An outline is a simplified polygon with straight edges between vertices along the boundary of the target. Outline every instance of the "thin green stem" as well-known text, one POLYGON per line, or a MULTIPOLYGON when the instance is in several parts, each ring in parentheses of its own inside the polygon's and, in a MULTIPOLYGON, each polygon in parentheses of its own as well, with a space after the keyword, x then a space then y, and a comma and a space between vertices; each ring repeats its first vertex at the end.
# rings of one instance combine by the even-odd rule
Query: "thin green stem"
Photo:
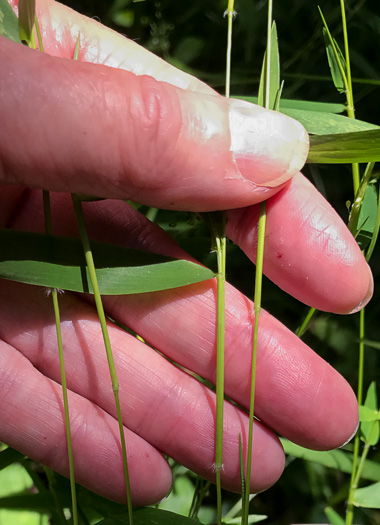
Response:
POLYGON ((295 332, 298 337, 301 338, 305 331, 310 321, 314 314, 315 314, 316 310, 315 308, 310 308, 304 320, 299 328, 295 332))
POLYGON ((263 262, 266 224, 266 202, 262 202, 259 207, 258 238, 256 264, 255 289, 254 298, 254 312, 255 316, 253 338, 252 352, 251 373, 250 407, 249 412, 249 421, 248 442, 247 459, 246 482, 245 499, 243 507, 243 525, 248 525, 250 485, 252 458, 253 429, 254 417, 255 397, 256 375, 257 347, 258 337, 259 319, 261 310, 262 288, 263 262))
MULTIPOLYGON (((344 77, 346 80, 345 84, 346 90, 346 95, 347 105, 346 110, 349 118, 355 119, 355 115, 354 100, 352 82, 350 60, 348 37, 347 24, 345 10, 345 4, 344 0, 340 0, 341 10, 342 26, 343 30, 344 44, 346 69, 344 77)), ((353 185, 354 195, 356 196, 359 187, 360 181, 360 177, 359 164, 356 163, 352 164, 353 185)))
MULTIPOLYGON (((67 385, 66 377, 61 329, 60 314, 57 289, 53 288, 51 292, 55 319, 58 351, 59 357, 62 390, 64 409, 65 426, 69 467, 69 473, 71 493, 72 507, 73 524, 78 525, 78 512, 76 491, 74 467, 73 453, 71 431, 69 409, 67 385)), ((45 230, 47 234, 52 234, 52 221, 50 199, 49 191, 43 191, 43 200, 45 224, 45 230)))
MULTIPOLYGON (((266 226, 266 201, 260 203, 259 212, 257 250, 254 301, 254 312, 255 316, 254 325, 251 364, 251 381, 248 436, 247 459, 244 498, 242 514, 242 525, 248 525, 250 487, 252 464, 253 436, 254 413, 255 403, 256 372, 257 350, 259 322, 261 309, 262 287, 263 263, 266 226)), ((269 109, 270 80, 271 58, 271 37, 273 4, 273 0, 268 0, 267 31, 265 86, 264 100, 266 109, 269 109)))
POLYGON ((223 424, 224 402, 224 359, 225 337, 225 288, 226 266, 226 242, 224 213, 221 226, 222 231, 217 233, 216 239, 218 272, 217 279, 217 354, 216 377, 216 435, 215 462, 217 493, 217 510, 218 524, 222 523, 222 507, 221 484, 221 473, 223 466, 223 424))
POLYGON ((349 229, 354 236, 357 234, 357 230, 360 225, 358 225, 359 214, 369 182, 370 182, 375 164, 374 162, 368 163, 365 171, 356 193, 354 202, 352 206, 348 226, 349 229))
POLYGON ((108 332, 105 313, 103 306, 97 278, 94 262, 86 227, 81 202, 78 196, 72 194, 72 199, 77 220, 81 239, 94 296, 94 298, 101 327, 108 363, 117 413, 123 460, 127 499, 129 520, 129 524, 133 525, 133 515, 131 493, 128 466, 124 429, 122 420, 119 396, 119 384, 108 332))
MULTIPOLYGON (((358 471, 357 465, 359 456, 360 442, 360 432, 358 431, 355 437, 354 443, 353 460, 348 499, 346 515, 346 525, 352 525, 354 514, 354 494, 358 485, 359 479, 357 475, 358 471)), ((362 406, 363 398, 363 389, 364 367, 365 347, 364 343, 365 333, 365 309, 360 310, 359 331, 359 352, 358 375, 358 383, 357 396, 358 404, 362 406)))
POLYGON ((55 504, 56 510, 56 516, 58 520, 60 525, 67 525, 67 521, 64 514, 63 509, 60 503, 58 498, 57 493, 54 487, 54 475, 52 470, 48 466, 43 466, 48 482, 49 489, 55 504))

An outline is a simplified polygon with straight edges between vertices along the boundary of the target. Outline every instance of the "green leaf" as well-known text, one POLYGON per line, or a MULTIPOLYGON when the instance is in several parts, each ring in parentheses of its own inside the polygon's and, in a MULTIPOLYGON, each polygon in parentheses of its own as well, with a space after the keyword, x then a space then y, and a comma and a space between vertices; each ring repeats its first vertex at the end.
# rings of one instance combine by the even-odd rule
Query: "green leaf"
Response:
MULTIPOLYGON (((184 516, 179 515, 168 511, 151 508, 143 508, 133 512, 133 517, 134 525, 199 525, 199 522, 184 516)), ((97 525, 128 525, 129 521, 128 514, 121 514, 123 515, 118 515, 101 520, 97 525)))
POLYGON ((297 109, 291 109, 280 107, 280 111, 285 114, 299 121, 305 128, 309 134, 318 134, 316 135, 328 134, 347 133, 364 131, 369 130, 380 130, 380 127, 376 125, 362 121, 331 113, 297 109))
MULTIPOLYGON (((286 453, 298 458, 317 463, 346 473, 351 474, 352 470, 352 454, 339 449, 328 451, 315 451, 307 449, 293 443, 281 437, 281 442, 286 453)), ((366 460, 364 464, 361 476, 364 479, 372 481, 380 481, 380 464, 374 461, 366 460)))
POLYGON ((7 0, 0 0, 0 35, 1 35, 17 43, 21 43, 19 35, 18 20, 12 8, 7 0))
MULTIPOLYGON (((271 32, 270 68, 269 79, 268 107, 272 109, 274 108, 278 92, 280 89, 280 67, 277 31, 275 22, 273 22, 271 32)), ((265 94, 267 90, 266 81, 267 83, 267 77, 266 73, 267 69, 267 52, 265 52, 262 68, 259 86, 258 105, 262 106, 266 106, 265 94)))
POLYGON ((345 525, 345 522, 337 512, 331 507, 326 507, 325 509, 325 513, 331 525, 345 525))
MULTIPOLYGON (((281 98, 280 105, 280 112, 285 112, 282 110, 289 109, 294 109, 310 111, 315 112, 332 113, 336 114, 338 113, 342 113, 346 110, 346 106, 342 104, 319 102, 281 98)), ((244 100, 258 105, 258 97, 246 96, 238 96, 234 95, 233 98, 244 100)))
POLYGON ((34 28, 35 18, 36 14, 35 9, 35 0, 19 0, 18 8, 19 8, 18 14, 19 34, 21 42, 33 48, 35 47, 34 28))
POLYGON ((327 56, 330 70, 332 78, 334 85, 339 92, 343 94, 346 90, 345 83, 345 76, 346 66, 344 58, 335 39, 332 38, 330 33, 324 29, 323 34, 325 42, 327 56))
POLYGON ((362 406, 359 407, 359 411, 360 421, 362 422, 375 421, 380 419, 380 412, 376 410, 374 410, 362 405, 362 406))
MULTIPOLYGON (((2 248, 0 255, 0 277, 30 284, 79 292, 92 292, 92 290, 80 239, 76 239, 3 229, 0 233, 0 244, 2 248)), ((162 290, 184 286, 212 278, 216 275, 207 268, 188 261, 175 259, 155 254, 103 243, 92 242, 92 247, 101 294, 109 295, 132 294, 162 290)))
POLYGON ((380 350, 380 342, 376 341, 366 340, 368 339, 363 339, 362 341, 366 346, 380 350))
MULTIPOLYGON (((380 434, 380 425, 379 421, 375 419, 367 422, 363 422, 360 427, 361 433, 361 438, 365 443, 373 446, 377 444, 379 440, 380 434)), ((378 414, 377 400, 376 389, 376 384, 374 380, 369 386, 364 404, 364 409, 366 409, 366 412, 375 412, 378 414)))
POLYGON ((376 219, 378 210, 378 195, 376 187, 374 184, 368 184, 365 193, 359 213, 357 224, 358 234, 356 235, 356 239, 362 251, 366 249, 372 238, 376 225, 376 219))
POLYGON ((363 488, 355 489, 353 501, 355 506, 360 507, 380 509, 380 481, 369 486, 363 488))
POLYGON ((380 161, 380 129, 359 132, 338 134, 320 135, 310 137, 310 149, 307 161, 309 163, 363 163, 380 161))
POLYGON ((0 452, 0 471, 5 468, 14 463, 19 462, 24 458, 24 455, 15 450, 10 447, 7 447, 6 449, 0 452))
POLYGON ((327 56, 331 74, 334 84, 336 88, 339 92, 345 92, 347 83, 346 78, 346 65, 345 60, 341 52, 337 43, 331 34, 327 25, 326 21, 320 8, 318 8, 321 16, 324 27, 323 32, 325 43, 327 56))

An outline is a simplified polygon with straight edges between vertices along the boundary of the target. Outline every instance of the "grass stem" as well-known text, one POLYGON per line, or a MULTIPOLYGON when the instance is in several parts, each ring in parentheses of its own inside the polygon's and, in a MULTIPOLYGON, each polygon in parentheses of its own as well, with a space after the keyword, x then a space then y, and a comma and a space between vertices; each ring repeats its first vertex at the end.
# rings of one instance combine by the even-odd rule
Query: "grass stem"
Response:
POLYGON ((86 227, 80 198, 76 195, 72 195, 72 199, 76 216, 89 274, 94 296, 97 311, 101 327, 109 368, 117 413, 123 460, 127 499, 129 520, 129 525, 133 525, 133 515, 131 493, 128 466, 124 429, 122 420, 119 396, 119 384, 108 332, 105 313, 103 306, 97 278, 95 266, 86 227))
MULTIPOLYGON (((67 385, 64 358, 62 338, 61 327, 60 314, 57 289, 53 288, 51 291, 55 320, 57 341, 60 369, 62 390, 64 409, 65 426, 69 468, 69 474, 71 494, 72 508, 73 525, 78 525, 78 511, 75 478, 73 453, 71 431, 69 409, 67 385)), ((50 195, 48 191, 43 191, 43 200, 45 224, 45 230, 47 234, 52 234, 52 221, 50 199, 50 195)))

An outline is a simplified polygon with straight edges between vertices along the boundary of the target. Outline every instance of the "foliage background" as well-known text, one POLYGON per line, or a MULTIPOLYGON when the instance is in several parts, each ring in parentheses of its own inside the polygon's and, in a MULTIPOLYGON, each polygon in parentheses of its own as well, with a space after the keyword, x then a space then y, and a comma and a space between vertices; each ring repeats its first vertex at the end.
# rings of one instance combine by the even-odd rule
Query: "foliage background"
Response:
MULTIPOLYGON (((172 0, 65 0, 64 3, 89 16, 97 16, 101 22, 116 29, 177 66, 194 74, 222 92, 224 88, 226 37, 226 21, 223 16, 227 0, 196 0, 179 2, 172 0)), ((331 81, 323 41, 321 23, 316 0, 280 0, 274 4, 274 18, 277 23, 280 51, 282 77, 285 81, 283 97, 319 101, 344 103, 344 96, 336 91, 331 81)), ((283 476, 275 487, 255 498, 254 513, 269 515, 271 523, 283 524, 296 523, 322 523, 327 521, 323 511, 326 504, 333 505, 343 516, 349 477, 315 464, 289 459, 283 476)), ((352 69, 357 118, 380 124, 380 9, 379 0, 346 1, 352 69)), ((237 95, 256 95, 262 60, 266 43, 266 0, 236 0, 235 6, 237 13, 233 31, 232 70, 231 93, 237 95)), ((342 373, 355 389, 357 381, 357 360, 358 316, 334 316, 320 313, 314 319, 303 339, 342 373)), ((350 166, 314 166, 303 171, 339 212, 346 223, 348 218, 346 202, 352 200, 352 183, 350 166)), ((296 329, 308 308, 285 294, 266 280, 263 289, 263 305, 292 329, 296 329)), ((236 246, 229 245, 227 279, 249 296, 253 297, 254 268, 236 246)), ((320 0, 319 4, 336 39, 341 44, 341 22, 339 1, 320 0)), ((378 287, 375 286, 375 296, 367 311, 367 339, 380 341, 378 287)), ((365 391, 371 381, 379 377, 380 367, 380 350, 368 348, 366 354, 365 391)), ((183 237, 182 224, 188 225, 187 216, 171 216, 161 212, 157 216, 157 223, 176 225, 168 228, 183 237)), ((380 525, 380 511, 362 510, 357 513, 356 523, 380 525)), ((379 281, 380 255, 378 250, 374 254, 371 264, 375 279, 379 281)), ((370 458, 380 462, 380 451, 373 450, 370 458)), ((199 235, 199 229, 195 226, 190 235, 199 235)), ((235 496, 226 494, 226 500, 234 501, 235 496)), ((212 503, 212 494, 207 502, 212 503)))

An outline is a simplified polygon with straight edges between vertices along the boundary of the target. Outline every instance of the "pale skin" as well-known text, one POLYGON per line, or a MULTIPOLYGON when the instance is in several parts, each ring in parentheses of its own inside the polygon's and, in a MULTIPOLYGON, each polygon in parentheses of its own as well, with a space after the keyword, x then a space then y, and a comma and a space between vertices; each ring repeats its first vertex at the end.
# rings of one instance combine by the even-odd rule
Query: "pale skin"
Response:
MULTIPOLYGON (((258 202, 269 197, 264 270, 269 277, 289 294, 321 310, 348 314, 366 305, 372 294, 372 275, 351 234, 331 207, 299 172, 307 155, 307 136, 301 127, 287 118, 217 96, 208 86, 169 66, 125 38, 51 0, 37 1, 37 13, 43 36, 46 55, 0 38, 0 141, 1 225, 32 230, 44 229, 40 189, 52 190, 54 232, 69 235, 77 233, 68 193, 82 193, 117 199, 128 198, 153 206, 194 211, 229 209, 227 234, 254 261, 258 202), (79 62, 70 60, 80 32, 79 62)), ((109 329, 121 388, 120 397, 126 435, 133 500, 136 505, 152 504, 166 495, 171 486, 171 473, 163 452, 209 479, 214 480, 215 398, 213 392, 149 347, 111 323, 109 329)), ((260 317, 256 410, 260 422, 255 422, 251 491, 265 490, 279 478, 284 464, 284 454, 276 432, 303 446, 323 450, 340 446, 351 437, 358 423, 358 410, 354 392, 341 376, 266 311, 260 317)), ((68 471, 57 346, 51 300, 44 289, 0 281, 0 440, 67 476, 68 471)), ((100 329, 91 300, 68 292, 59 296, 68 383, 76 481, 104 496, 124 503, 125 489, 114 402, 100 329)), ((133 329, 163 354, 210 381, 215 381, 216 319, 215 282, 209 281, 187 288, 133 296, 104 297, 107 315, 133 329)), ((188 256, 162 231, 121 200, 105 200, 84 206, 90 237, 180 257, 188 256)), ((249 400, 253 304, 229 284, 226 293, 226 393, 246 410, 249 400)), ((246 453, 248 421, 246 412, 226 402, 225 414, 223 487, 238 492, 240 488, 238 438, 241 432, 246 453)))

